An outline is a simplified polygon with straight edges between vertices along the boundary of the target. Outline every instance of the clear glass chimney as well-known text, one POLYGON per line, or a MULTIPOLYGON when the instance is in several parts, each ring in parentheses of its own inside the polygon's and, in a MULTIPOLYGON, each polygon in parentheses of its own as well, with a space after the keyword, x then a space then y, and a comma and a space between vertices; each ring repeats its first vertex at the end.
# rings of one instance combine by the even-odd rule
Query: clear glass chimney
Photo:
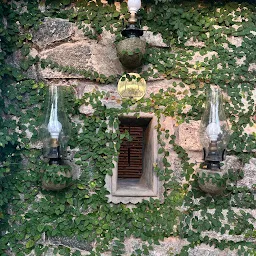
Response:
POLYGON ((47 106, 46 115, 45 121, 41 128, 40 135, 41 133, 41 139, 43 143, 43 156, 49 159, 49 164, 62 164, 62 160, 66 154, 67 145, 71 131, 70 126, 66 112, 65 105, 63 101, 64 99, 64 87, 60 86, 50 86, 49 89, 47 106))
POLYGON ((208 92, 207 91, 207 96, 205 110, 202 117, 199 132, 201 143, 203 147, 204 151, 204 157, 205 165, 207 169, 217 170, 220 169, 220 161, 223 161, 224 159, 226 148, 230 135, 229 129, 223 106, 221 89, 216 86, 212 86, 208 92))

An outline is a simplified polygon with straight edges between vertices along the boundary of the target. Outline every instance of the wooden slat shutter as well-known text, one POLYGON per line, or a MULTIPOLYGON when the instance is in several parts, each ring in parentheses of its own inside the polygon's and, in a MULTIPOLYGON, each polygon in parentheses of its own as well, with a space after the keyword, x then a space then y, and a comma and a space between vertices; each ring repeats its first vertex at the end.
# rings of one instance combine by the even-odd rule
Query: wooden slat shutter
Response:
POLYGON ((132 141, 123 140, 122 145, 121 143, 118 165, 118 178, 140 178, 142 174, 142 170, 143 148, 143 127, 134 126, 120 125, 119 129, 121 133, 124 133, 126 129, 132 137, 132 141))

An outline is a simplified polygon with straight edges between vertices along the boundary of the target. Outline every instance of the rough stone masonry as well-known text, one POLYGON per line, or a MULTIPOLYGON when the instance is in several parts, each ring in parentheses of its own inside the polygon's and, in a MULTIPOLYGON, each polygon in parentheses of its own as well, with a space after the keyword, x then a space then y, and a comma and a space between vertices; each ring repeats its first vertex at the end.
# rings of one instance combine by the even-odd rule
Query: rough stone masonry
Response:
MULTIPOLYGON (((108 75, 115 74, 121 74, 125 71, 118 59, 114 43, 114 35, 104 30, 102 35, 102 39, 98 42, 85 37, 82 31, 69 21, 57 18, 45 18, 38 31, 34 32, 33 37, 33 47, 30 54, 34 57, 38 56, 42 59, 48 58, 61 65, 72 66, 76 68, 88 69, 108 75)), ((88 81, 81 76, 54 71, 48 68, 43 69, 39 66, 32 66, 28 72, 29 77, 37 80, 42 79, 49 85, 54 84, 68 85, 76 84, 76 97, 81 98, 87 92, 91 92, 95 90, 105 91, 110 93, 111 97, 104 102, 108 107, 120 107, 120 97, 117 92, 116 84, 104 85, 100 85, 95 82, 88 81)), ((170 131, 177 136, 177 143, 185 149, 193 162, 200 163, 202 155, 202 149, 198 135, 199 121, 192 121, 178 126, 171 117, 163 121, 162 125, 167 126, 170 131)), ((170 237, 163 240, 160 245, 154 246, 154 251, 150 252, 151 256, 159 256, 172 255, 172 253, 178 253, 183 245, 187 244, 186 240, 181 239, 174 237, 170 237)), ((221 250, 202 244, 189 251, 189 256, 197 256, 201 255, 208 256, 232 256, 237 255, 235 251, 221 250)), ((256 158, 252 158, 243 168, 245 174, 243 179, 238 182, 237 186, 248 186, 250 189, 255 182, 256 172, 256 158)), ((149 97, 151 92, 156 92, 160 89, 166 89, 175 81, 179 83, 179 79, 173 79, 169 80, 162 78, 155 79, 151 78, 147 83, 147 92, 145 97, 149 97)), ((86 256, 91 248, 90 245, 80 244, 75 241, 75 237, 72 241, 62 240, 57 238, 44 241, 47 244, 62 244, 67 246, 71 246, 79 247, 83 253, 86 256)), ((151 47, 166 47, 160 34, 154 35, 150 31, 146 31, 143 38, 151 47)), ((135 249, 140 247, 141 239, 130 238, 125 240, 125 246, 126 256, 130 255, 135 249)), ((229 156, 225 163, 228 167, 237 170, 242 166, 235 156, 229 156)), ((211 58, 217 54, 216 52, 209 52, 203 56, 196 53, 191 63, 202 62, 206 57, 211 58)), ((231 240, 244 240, 242 236, 233 236, 223 235, 212 232, 209 236, 231 240)), ((173 153, 170 157, 176 172, 179 173, 181 168, 177 158, 173 153)), ((94 112, 91 106, 82 106, 79 111, 86 115, 90 115, 94 112)), ((186 46, 191 46, 202 47, 204 43, 190 39, 186 42, 186 46)), ((230 38, 230 42, 236 46, 240 46, 244 39, 240 38, 230 38)), ((17 65, 19 61, 19 54, 17 53, 10 61, 17 65)), ((256 133, 256 126, 252 127, 248 127, 245 132, 252 133, 256 133)), ((252 213, 256 218, 256 211, 246 210, 252 213)), ((50 249, 47 255, 54 255, 50 249)), ((111 255, 111 253, 105 253, 103 256, 111 255)), ((256 69, 253 65, 250 69, 256 69)), ((253 94, 256 95, 255 89, 253 94)))

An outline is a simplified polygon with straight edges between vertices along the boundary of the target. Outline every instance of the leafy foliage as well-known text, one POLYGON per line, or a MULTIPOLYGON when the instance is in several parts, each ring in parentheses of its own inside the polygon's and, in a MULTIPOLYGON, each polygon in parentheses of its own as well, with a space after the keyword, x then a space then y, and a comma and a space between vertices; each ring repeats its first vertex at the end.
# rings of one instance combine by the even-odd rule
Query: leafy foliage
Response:
MULTIPOLYGON (((256 203, 252 192, 247 188, 236 188, 235 183, 242 177, 241 173, 228 175, 234 185, 229 185, 222 196, 212 197, 201 192, 194 172, 195 164, 190 162, 187 152, 176 143, 175 136, 163 128, 159 120, 157 129, 160 148, 158 153, 162 155, 162 167, 156 165, 154 169, 159 178, 164 184, 164 203, 157 200, 144 201, 131 210, 127 205, 112 205, 107 202, 104 176, 111 173, 122 138, 118 131, 108 130, 109 126, 118 129, 117 115, 128 113, 131 107, 137 112, 152 112, 160 119, 161 115, 174 117, 178 123, 199 120, 203 110, 202 105, 205 99, 204 90, 212 84, 219 84, 226 94, 226 103, 225 108, 232 126, 233 133, 228 149, 246 162, 251 156, 250 152, 256 149, 255 136, 243 133, 245 126, 252 125, 255 114, 255 99, 253 95, 255 80, 255 71, 249 71, 251 63, 255 63, 255 5, 217 2, 203 2, 197 3, 174 1, 150 1, 138 12, 144 23, 152 32, 161 34, 166 44, 164 48, 148 47, 143 64, 150 64, 151 68, 140 73, 143 78, 165 78, 170 80, 170 87, 166 90, 161 90, 138 102, 124 101, 121 109, 107 108, 101 102, 110 95, 98 92, 85 94, 81 100, 75 100, 70 96, 72 92, 67 90, 66 102, 70 116, 80 122, 73 123, 73 135, 70 144, 71 150, 79 146, 79 151, 75 155, 75 164, 81 169, 81 177, 69 188, 59 192, 41 191, 42 173, 46 165, 41 159, 41 151, 32 147, 38 140, 38 127, 43 123, 44 103, 47 85, 42 82, 28 79, 26 73, 32 65, 36 64, 63 72, 83 75, 87 79, 104 84, 115 82, 120 75, 107 77, 90 70, 77 70, 73 67, 64 67, 49 60, 40 60, 29 55, 32 37, 31 29, 38 29, 44 16, 64 18, 76 23, 88 37, 98 40, 104 28, 115 34, 118 42, 123 20, 128 18, 126 2, 120 1, 120 11, 110 0, 105 6, 99 1, 82 1, 56 0, 54 1, 40 1, 40 5, 46 4, 44 13, 40 12, 37 1, 25 1, 21 3, 0 1, 0 38, 1 42, 0 59, 0 98, 0 227, 3 231, 0 235, 0 255, 8 255, 9 251, 18 256, 27 255, 33 250, 36 255, 44 255, 49 249, 42 239, 42 235, 49 239, 57 237, 75 237, 81 243, 85 241, 89 244, 95 243, 96 247, 91 251, 91 255, 101 255, 104 251, 111 250, 113 255, 121 255, 124 251, 124 239, 132 236, 143 240, 132 255, 148 255, 152 245, 169 236, 180 236, 188 239, 189 245, 183 247, 179 255, 187 255, 189 249, 203 243, 213 245, 222 250, 226 248, 238 250, 238 254, 255 253, 255 244, 249 241, 234 242, 224 239, 220 241, 202 233, 212 231, 222 234, 255 236, 252 215, 241 209, 255 209, 256 203), (171 165, 169 148, 173 149, 179 158, 185 183, 181 184, 176 177, 171 165), (83 104, 92 106, 95 113, 91 116, 80 115, 78 109, 83 104), (22 59, 18 65, 11 62, 13 54, 21 53, 22 59), (229 39, 243 37, 243 42, 236 48, 229 39), (191 46, 185 42, 191 39, 200 41, 201 45, 191 46), (242 65, 237 63, 244 58, 242 65), (196 55, 199 60, 193 61, 196 55), (179 79, 179 83, 172 79, 179 79)), ((67 246, 52 245, 55 254, 81 256, 80 249, 71 249, 67 246)), ((45 174, 47 179, 52 178, 53 170, 48 169, 45 174)))

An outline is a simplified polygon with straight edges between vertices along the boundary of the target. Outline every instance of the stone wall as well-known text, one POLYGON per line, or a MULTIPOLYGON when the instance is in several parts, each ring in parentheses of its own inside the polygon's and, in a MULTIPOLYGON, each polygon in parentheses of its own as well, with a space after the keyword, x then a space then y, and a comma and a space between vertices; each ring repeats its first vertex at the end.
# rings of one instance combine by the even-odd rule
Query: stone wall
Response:
MULTIPOLYGON (((117 56, 115 43, 115 36, 109 32, 104 30, 101 36, 96 40, 89 39, 75 24, 63 19, 46 17, 37 31, 33 31, 32 47, 30 51, 30 56, 51 60, 63 66, 71 66, 77 69, 86 69, 100 73, 107 76, 114 75, 121 75, 126 71, 121 64, 117 56)), ((81 99, 85 93, 92 92, 96 90, 108 92, 110 96, 102 101, 107 108, 120 108, 121 98, 117 91, 117 81, 114 83, 103 85, 97 82, 86 80, 83 75, 75 74, 69 74, 48 68, 42 68, 39 64, 35 64, 29 69, 27 73, 29 77, 38 81, 44 81, 47 85, 74 86, 77 99, 81 99)), ((200 121, 191 120, 189 123, 178 124, 177 120, 171 117, 167 117, 161 121, 161 128, 169 130, 171 135, 175 135, 177 144, 186 150, 190 159, 189 161, 196 164, 196 169, 202 161, 202 148, 199 138, 198 133, 200 121)), ((241 169, 244 171, 244 177, 236 183, 238 187, 245 186, 252 190, 255 190, 254 184, 256 184, 256 158, 252 158, 249 162, 243 165, 235 155, 228 155, 222 168, 231 169, 235 172, 241 169)), ((169 237, 161 241, 159 245, 154 245, 154 250, 150 252, 150 256, 162 256, 173 255, 180 252, 181 248, 189 243, 186 239, 175 237, 169 237)), ((82 255, 88 255, 94 245, 78 242, 75 237, 70 239, 54 238, 48 238, 42 237, 42 240, 45 245, 64 245, 73 249, 77 248, 81 251, 82 255)), ((196 256, 203 255, 208 256, 223 255, 233 256, 237 255, 237 250, 220 250, 205 244, 202 244, 193 248, 189 249, 189 256, 196 256)), ((178 84, 183 80, 179 79, 166 79, 165 77, 151 78, 147 82, 147 91, 145 97, 149 98, 151 93, 156 93, 161 89, 165 90, 170 87, 175 82, 178 84)), ((204 69, 198 69, 197 66, 204 62, 204 58, 221 58, 216 51, 208 51, 204 56, 198 52, 194 53, 190 62, 195 68, 191 68, 189 72, 201 73, 204 69)), ((142 38, 148 43, 148 47, 163 48, 168 48, 160 34, 155 34, 146 30, 142 38)), ((171 152, 168 159, 172 164, 174 173, 182 184, 185 178, 181 176, 182 168, 180 160, 171 147, 167 149, 171 152)), ((242 235, 237 235, 221 234, 217 232, 210 231, 204 235, 220 240, 224 239, 228 241, 244 241, 247 239, 242 235)), ((125 255, 129 256, 137 249, 141 248, 142 240, 131 237, 125 240, 125 255)), ((191 38, 184 45, 188 47, 203 47, 205 43, 191 38)), ((237 47, 241 46, 243 42, 243 38, 239 36, 237 37, 232 36, 228 39, 233 46, 237 47)), ((94 110, 90 105, 86 106, 84 105, 79 108, 80 113, 89 116, 93 114, 94 110)), ((176 93, 177 99, 182 99, 184 90, 188 90, 192 87, 186 83, 184 87, 179 87, 176 93)), ((10 64, 18 66, 20 63, 20 54, 18 52, 9 59, 10 64)), ((245 133, 251 134, 256 133, 256 125, 245 128, 245 133)), ((249 213, 256 218, 256 209, 243 209, 244 213, 249 213)), ((236 58, 237 65, 243 64, 243 59, 236 58)), ((251 72, 256 69, 255 62, 250 65, 251 72)), ((51 256, 55 254, 50 248, 46 255, 51 256)), ((103 256, 113 255, 109 251, 103 254, 103 256)), ((241 210, 234 206, 232 210, 239 212, 241 210)), ((256 230, 256 222, 254 218, 252 222, 256 230)), ((256 90, 255 88, 252 95, 256 96, 256 90)), ((187 111, 192 107, 188 104, 187 111)), ((172 53, 175 54, 175 49, 172 49, 172 53)), ((131 204, 130 208, 137 207, 131 204)), ((142 68, 147 70, 147 65, 142 68)), ((33 146, 38 149, 38 144, 33 146)), ((199 217, 201 212, 196 212, 199 217)), ((238 29, 235 25, 233 29, 238 29)), ((224 209, 223 214, 227 214, 224 209)), ((255 238, 252 242, 256 243, 255 238)), ((76 176, 80 176, 77 172, 76 176)), ((186 211, 185 207, 182 211, 186 211)))
MULTIPOLYGON (((55 18, 45 18, 43 23, 33 35, 33 47, 30 53, 33 57, 38 56, 42 59, 50 59, 61 65, 69 66, 73 66, 78 69, 89 69, 93 71, 99 72, 107 76, 112 75, 122 74, 124 69, 118 59, 114 42, 115 36, 106 31, 104 31, 99 41, 89 39, 72 23, 66 20, 55 18)), ((111 96, 103 102, 107 107, 119 107, 121 99, 117 91, 117 84, 101 85, 99 83, 86 80, 82 76, 58 72, 48 68, 43 69, 38 65, 32 67, 28 73, 31 78, 44 81, 49 85, 54 84, 64 86, 76 85, 76 97, 81 98, 85 93, 97 90, 109 92, 111 96)), ((163 121, 162 126, 169 129, 171 133, 176 135, 176 142, 186 150, 190 158, 190 161, 199 164, 202 160, 202 147, 199 140, 198 132, 200 121, 193 121, 179 125, 176 122, 173 118, 167 118, 163 121)), ((171 253, 178 253, 181 247, 187 244, 186 240, 182 240, 174 237, 170 237, 161 242, 160 246, 155 246, 150 255, 154 256, 174 255, 171 253)), ((256 160, 254 157, 249 163, 242 167, 245 173, 244 178, 238 182, 237 186, 248 186, 250 189, 256 182, 256 160)), ((202 255, 208 256, 221 255, 237 255, 235 251, 225 250, 225 252, 203 244, 199 246, 189 250, 189 255, 193 256, 202 255)), ((160 88, 166 90, 174 82, 180 83, 180 79, 173 79, 169 80, 162 78, 155 79, 151 78, 147 83, 147 87, 146 98, 152 93, 158 92, 160 88)), ((166 47, 160 35, 154 35, 148 31, 142 38, 152 47, 166 47)), ((125 243, 126 256, 128 256, 141 246, 140 239, 128 238, 125 243)), ((225 162, 226 167, 232 169, 237 170, 241 168, 241 164, 235 156, 228 156, 225 162)), ((203 61, 205 57, 211 58, 217 52, 209 52, 202 57, 198 52, 193 57, 190 63, 197 64, 203 61)), ((181 170, 180 162, 175 153, 171 152, 170 156, 170 160, 173 164, 177 177, 181 170)), ((61 240, 53 240, 45 241, 46 244, 63 244, 69 246, 76 246, 74 240, 69 243, 61 240)), ((243 240, 243 237, 238 237, 216 234, 210 232, 210 236, 232 240, 243 240)), ((93 109, 89 106, 83 106, 79 108, 82 114, 89 115, 93 114, 93 109)), ((186 46, 202 46, 203 42, 194 41, 191 39, 186 42, 186 46)), ((230 39, 235 46, 240 46, 243 39, 239 37, 230 39)), ((86 255, 86 251, 91 249, 83 245, 80 249, 86 255)), ((256 127, 255 125, 246 131, 251 133, 256 132, 256 127)), ((243 209, 256 217, 256 211, 243 209)), ((51 251, 46 255, 53 255, 51 251)), ((179 89, 184 91, 187 87, 179 89)), ((105 253, 104 255, 111 255, 111 253, 105 253)))
MULTIPOLYGON (((93 40, 83 35, 83 32, 76 27, 76 25, 66 20, 55 18, 46 18, 44 22, 40 27, 38 31, 34 32, 33 37, 34 46, 30 53, 33 57, 38 56, 42 59, 49 59, 61 65, 68 66, 72 66, 78 69, 87 69, 101 73, 107 76, 112 75, 121 75, 125 70, 118 59, 114 42, 116 36, 105 30, 101 37, 100 41, 93 40)), ((121 98, 117 91, 117 82, 113 84, 104 85, 84 79, 81 75, 68 74, 53 70, 49 68, 42 69, 39 64, 31 68, 28 73, 33 79, 45 81, 49 85, 53 84, 65 86, 76 85, 76 97, 81 98, 86 93, 98 90, 111 93, 109 98, 104 100, 104 104, 109 107, 120 107, 121 98)), ((177 125, 174 119, 164 120, 163 127, 167 125, 171 132, 177 136, 176 142, 185 149, 194 161, 201 162, 202 147, 199 140, 198 131, 200 125, 200 121, 194 121, 177 125)), ((180 79, 150 78, 147 82, 147 89, 145 97, 149 98, 151 93, 156 93, 161 89, 165 90, 170 87, 175 82, 179 85, 180 79)), ((151 47, 167 47, 164 43, 160 35, 153 35, 150 31, 146 31, 142 39, 146 41, 151 47)), ((203 62, 204 58, 210 58, 217 53, 210 52, 202 56, 197 52, 192 58, 191 63, 198 63, 203 62)), ((82 106, 79 111, 86 115, 92 114, 92 110, 90 106, 82 106)), ((204 42, 196 42, 191 39, 186 42, 186 46, 199 47, 204 42)), ((245 129, 246 134, 252 134, 256 132, 256 125, 245 129)), ((232 42, 237 47, 241 45, 242 37, 234 38, 232 42)), ((189 88, 188 84, 187 87, 179 88, 177 95, 178 98, 182 97, 182 92, 189 88)), ((256 88, 252 93, 256 96, 256 88)), ((188 104, 187 109, 191 108, 188 104)))

